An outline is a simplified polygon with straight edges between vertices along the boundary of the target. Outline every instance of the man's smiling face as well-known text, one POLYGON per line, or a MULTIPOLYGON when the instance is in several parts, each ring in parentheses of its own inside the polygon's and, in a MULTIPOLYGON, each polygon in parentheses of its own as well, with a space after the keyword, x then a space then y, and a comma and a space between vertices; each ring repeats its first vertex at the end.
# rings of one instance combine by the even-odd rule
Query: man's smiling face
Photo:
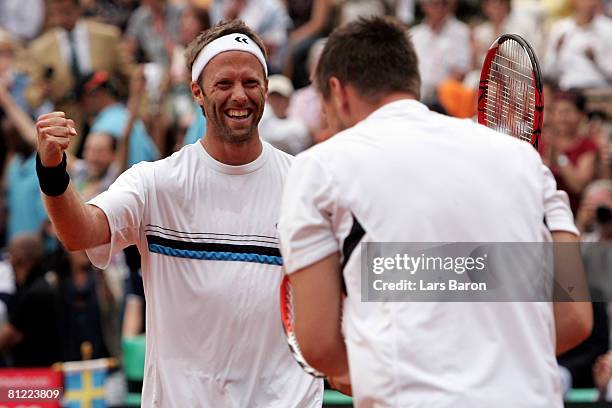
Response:
POLYGON ((202 74, 203 106, 207 120, 207 125, 212 134, 227 142, 234 143, 242 143, 258 136, 257 127, 263 113, 267 88, 267 82, 262 65, 256 57, 250 53, 239 51, 228 51, 215 56, 206 66, 202 74))

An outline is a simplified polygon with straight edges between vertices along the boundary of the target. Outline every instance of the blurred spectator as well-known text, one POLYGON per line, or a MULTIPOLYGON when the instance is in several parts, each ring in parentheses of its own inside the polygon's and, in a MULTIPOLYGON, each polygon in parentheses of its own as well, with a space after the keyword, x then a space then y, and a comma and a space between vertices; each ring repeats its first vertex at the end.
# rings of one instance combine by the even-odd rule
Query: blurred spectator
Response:
POLYGON ((610 284, 612 277, 612 180, 596 180, 587 186, 577 215, 576 224, 581 232, 582 250, 585 269, 591 290, 591 296, 593 300, 608 300, 612 298, 612 288, 610 284))
MULTIPOLYGON (((289 117, 301 121, 309 130, 312 141, 315 143, 321 142, 331 136, 327 130, 324 118, 322 116, 320 96, 313 83, 307 86, 294 92, 291 98, 287 113, 289 117)), ((315 72, 316 67, 325 43, 325 39, 320 39, 310 48, 308 60, 309 75, 315 72)))
POLYGON ((136 9, 130 18, 125 34, 130 52, 137 62, 151 62, 166 66, 170 64, 173 48, 179 41, 181 9, 174 5, 168 4, 167 0, 143 0, 140 7, 136 9))
POLYGON ((414 21, 415 17, 415 12, 416 0, 396 0, 394 6, 394 15, 401 21, 410 26, 414 21))
POLYGON ((594 141, 585 135, 584 128, 586 116, 585 111, 585 99, 581 92, 574 90, 557 92, 554 102, 552 122, 553 130, 547 137, 548 140, 542 140, 542 152, 545 163, 550 167, 555 177, 559 189, 567 191, 572 211, 576 214, 581 194, 586 186, 596 177, 596 161, 598 148, 594 141))
POLYGON ((543 90, 542 90, 545 103, 544 102, 543 119, 543 131, 542 138, 547 139, 549 138, 549 134, 552 130, 554 99, 555 94, 559 91, 556 81, 548 77, 543 77, 543 90))
POLYGON ((84 160, 74 159, 71 163, 69 170, 72 184, 84 200, 88 200, 96 196, 106 190, 119 175, 121 172, 121 167, 115 162, 118 142, 114 137, 106 133, 90 133, 86 139, 83 156, 84 160))
POLYGON ((288 13, 293 22, 293 28, 290 32, 289 39, 289 54, 288 65, 285 72, 293 81, 295 88, 301 88, 309 84, 309 78, 307 62, 309 50, 314 43, 325 34, 330 25, 330 21, 332 6, 332 0, 287 0, 288 13))
POLYGON ((25 92, 28 81, 27 75, 17 67, 17 54, 21 52, 21 47, 17 40, 8 32, 0 29, 0 86, 7 88, 16 104, 23 110, 29 112, 29 107, 25 99, 25 92))
POLYGON ((581 232, 583 241, 590 242, 612 242, 612 180, 597 180, 588 185, 584 193, 576 218, 576 225, 581 232))
MULTIPOLYGON (((83 128, 83 116, 77 98, 79 92, 78 85, 84 76, 94 71, 104 70, 117 76, 125 87, 132 69, 132 66, 126 53, 122 51, 120 32, 118 28, 81 18, 81 11, 78 0, 49 0, 50 9, 60 26, 48 31, 30 45, 29 52, 30 56, 31 82, 27 92, 28 101, 32 107, 37 107, 48 97, 55 105, 55 109, 63 111, 74 120, 79 134, 83 128)), ((81 141, 77 135, 70 148, 72 152, 78 151, 81 141)))
POLYGON ((547 44, 543 67, 544 74, 557 78, 561 89, 596 87, 606 86, 612 82, 612 34, 612 20, 600 14, 601 0, 573 0, 574 11, 572 16, 556 23, 551 29, 547 44))
POLYGON ((428 105, 434 105, 437 101, 436 91, 441 82, 449 77, 461 81, 470 68, 471 64, 470 36, 468 27, 453 16, 450 0, 419 0, 424 14, 424 21, 411 29, 412 37, 419 60, 419 70, 421 74, 422 85, 421 100, 428 105))
POLYGON ((609 138, 612 136, 612 123, 608 123, 607 115, 605 112, 595 110, 588 113, 588 128, 587 132, 590 138, 591 137, 598 147, 598 169, 597 173, 599 178, 610 178, 612 170, 612 145, 609 138))
POLYGON ((60 303, 56 289, 49 284, 45 278, 41 262, 43 257, 43 245, 38 235, 29 234, 16 236, 10 243, 8 249, 9 259, 14 271, 17 288, 14 305, 8 323, 0 331, 0 351, 5 352, 10 351, 13 365, 19 367, 40 367, 49 366, 61 360, 60 319, 60 303))
MULTIPOLYGON (((555 21, 570 16, 572 11, 572 0, 530 0, 528 1, 522 0, 523 4, 529 2, 535 3, 539 2, 544 9, 545 13, 548 13, 550 21, 555 21)), ((528 10, 533 13, 535 10, 535 6, 528 10)))
POLYGON ((271 75, 268 79, 268 97, 262 118, 259 124, 260 135, 263 140, 268 142, 275 147, 288 153, 294 155, 304 150, 312 144, 308 129, 301 121, 287 117, 287 112, 291 96, 294 90, 290 79, 282 75, 271 75))
POLYGON ((43 25, 45 13, 45 0, 2 0, 0 3, 0 28, 6 29, 13 35, 23 41, 28 41, 36 37, 39 33, 43 25))
POLYGON ((123 32, 126 28, 129 18, 134 10, 138 7, 138 0, 81 0, 81 5, 83 8, 83 15, 86 17, 90 17, 104 23, 116 26, 123 32))
POLYGON ((193 120, 189 126, 185 134, 183 145, 191 144, 196 142, 202 137, 203 137, 206 131, 206 119, 202 111, 198 109, 195 112, 195 116, 193 120))
POLYGON ((8 322, 9 314, 9 308, 12 304, 12 300, 16 289, 13 269, 8 259, 1 259, 0 262, 0 329, 8 322))
POLYGON ((85 253, 81 252, 70 252, 70 274, 68 279, 62 283, 61 288, 63 301, 64 325, 62 329, 65 361, 81 360, 81 347, 84 342, 89 342, 92 346, 92 359, 119 355, 119 338, 118 309, 117 304, 105 280, 103 272, 94 270, 85 253))
MULTIPOLYGON (((552 24, 561 18, 568 17, 571 13, 571 0, 512 0, 512 6, 513 12, 519 20, 523 21, 527 24, 537 27, 541 27, 544 32, 548 32, 552 24)), ((539 52, 544 50, 535 50, 539 52)))
POLYGON ((437 89, 437 94, 439 105, 443 108, 442 112, 454 117, 463 118, 471 118, 477 113, 477 90, 475 85, 466 85, 465 81, 451 76, 440 83, 437 89))
POLYGON ((592 302, 593 314, 593 327, 592 332, 588 338, 576 347, 558 356, 557 360, 560 366, 568 370, 571 375, 571 382, 572 388, 593 388, 595 385, 593 373, 593 368, 599 356, 605 354, 609 346, 609 332, 608 317, 606 309, 606 303, 602 302, 592 302))
POLYGON ((169 96, 166 102, 165 110, 170 115, 172 123, 174 123, 178 129, 178 134, 174 135, 174 141, 172 151, 177 150, 176 147, 182 147, 186 131, 196 119, 196 115, 201 115, 201 110, 191 95, 191 90, 189 85, 191 81, 191 75, 188 71, 185 56, 185 51, 188 44, 202 31, 210 27, 210 18, 206 9, 192 6, 188 6, 183 9, 181 16, 180 43, 174 50, 170 75, 171 87, 169 96))
POLYGON ((336 2, 336 7, 338 7, 338 18, 337 25, 342 25, 355 20, 361 17, 366 17, 376 15, 384 15, 386 11, 386 6, 384 0, 340 0, 336 2))
POLYGON ((8 212, 8 222, 6 234, 8 243, 16 234, 38 232, 43 222, 47 217, 41 198, 36 171, 36 156, 35 152, 36 140, 35 125, 31 118, 17 105, 2 82, 0 82, 0 111, 4 111, 4 115, 0 115, 0 134, 7 145, 7 150, 11 156, 9 160, 5 178, 6 198, 6 205, 8 212))
MULTIPOLYGON (((99 71, 84 77, 82 95, 83 109, 93 120, 90 131, 92 133, 101 133, 108 134, 117 139, 122 138, 130 116, 127 107, 120 102, 114 81, 107 72, 99 71)), ((134 122, 127 148, 127 157, 128 167, 141 161, 152 161, 159 158, 159 149, 151 139, 142 121, 138 119, 134 122)))
POLYGON ((511 0, 482 0, 481 5, 482 11, 487 20, 475 27, 473 35, 474 42, 473 49, 475 57, 474 65, 479 71, 482 66, 486 53, 491 45, 501 34, 510 33, 518 34, 525 38, 534 49, 538 53, 542 46, 542 41, 543 35, 536 25, 530 24, 528 20, 518 18, 515 14, 511 12, 511 0))
POLYGON ((265 44, 268 55, 268 63, 271 72, 281 72, 284 65, 284 52, 288 41, 287 31, 290 27, 291 21, 289 17, 284 3, 280 0, 213 0, 209 10, 212 24, 216 24, 223 20, 228 20, 239 19, 243 21, 256 32, 260 35, 265 44))
POLYGON ((198 7, 188 6, 183 9, 181 13, 179 42, 174 49, 172 57, 171 72, 173 85, 184 84, 187 89, 189 89, 187 85, 190 81, 191 76, 187 69, 185 51, 190 42, 194 40, 200 32, 210 27, 210 18, 207 10, 198 7))

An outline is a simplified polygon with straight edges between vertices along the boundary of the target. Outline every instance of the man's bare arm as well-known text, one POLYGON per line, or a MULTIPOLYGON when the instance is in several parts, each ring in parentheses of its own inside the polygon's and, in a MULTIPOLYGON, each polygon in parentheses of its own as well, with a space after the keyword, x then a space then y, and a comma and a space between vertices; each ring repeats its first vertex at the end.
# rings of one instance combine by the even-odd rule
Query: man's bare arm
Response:
MULTIPOLYGON (((108 243, 111 237, 110 228, 107 218, 102 210, 94 206, 85 203, 70 184, 67 189, 60 195, 52 196, 42 193, 44 203, 48 214, 56 230, 57 236, 67 249, 71 251, 85 249, 108 243)), ((64 152, 69 146, 71 137, 76 136, 73 121, 66 118, 64 112, 53 112, 39 117, 36 126, 39 158, 43 167, 48 168, 56 167, 61 164, 64 152)))
MULTIPOLYGON (((554 302, 554 312, 556 336, 556 353, 560 354, 573 348, 588 338, 592 330, 593 322, 592 306, 590 302, 585 301, 579 302, 554 302)), ((579 244, 579 238, 574 234, 567 232, 558 231, 552 233, 554 242, 568 245, 561 250, 563 253, 563 263, 562 268, 567 268, 567 274, 572 274, 573 285, 577 286, 575 291, 587 291, 586 278, 581 264, 579 244)), ((562 284, 569 279, 563 276, 559 276, 559 271, 556 266, 555 270, 557 283, 562 284)), ((561 261, 557 259, 554 261, 561 261)))
POLYGON ((339 254, 335 253, 312 265, 302 269, 290 275, 290 281, 293 289, 295 313, 296 318, 295 325, 297 340, 303 355, 307 362, 313 367, 329 376, 336 377, 346 375, 348 371, 348 361, 345 343, 341 331, 342 296, 339 254))
POLYGON ((58 237, 65 247, 70 251, 82 250, 109 243, 111 235, 110 228, 106 215, 100 208, 89 204, 85 204, 70 184, 65 193, 56 197, 52 197, 42 194, 45 207, 55 229, 58 237))

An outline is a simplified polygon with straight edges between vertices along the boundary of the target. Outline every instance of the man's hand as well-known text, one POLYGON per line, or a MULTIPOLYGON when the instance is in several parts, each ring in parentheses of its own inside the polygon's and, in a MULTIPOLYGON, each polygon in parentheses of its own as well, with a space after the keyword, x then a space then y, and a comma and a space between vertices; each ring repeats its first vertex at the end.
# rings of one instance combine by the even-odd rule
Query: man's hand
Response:
POLYGON ((593 367, 593 378, 596 388, 600 391, 601 395, 605 395, 607 390, 608 384, 612 376, 612 355, 609 351, 608 353, 599 356, 596 361, 595 365, 593 367))
POLYGON ((54 167, 60 164, 62 160, 64 151, 67 149, 70 143, 70 138, 77 135, 74 122, 70 119, 67 119, 64 112, 53 112, 39 117, 36 123, 37 139, 37 149, 42 164, 46 167, 54 167))

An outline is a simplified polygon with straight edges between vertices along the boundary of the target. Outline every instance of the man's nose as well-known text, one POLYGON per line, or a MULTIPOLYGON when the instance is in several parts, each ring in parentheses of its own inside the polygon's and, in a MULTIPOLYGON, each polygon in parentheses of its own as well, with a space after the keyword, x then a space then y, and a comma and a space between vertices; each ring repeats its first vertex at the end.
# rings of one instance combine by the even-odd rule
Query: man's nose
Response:
POLYGON ((232 101, 240 105, 246 104, 246 103, 248 99, 246 92, 246 90, 242 84, 236 84, 233 89, 232 92, 232 101))

